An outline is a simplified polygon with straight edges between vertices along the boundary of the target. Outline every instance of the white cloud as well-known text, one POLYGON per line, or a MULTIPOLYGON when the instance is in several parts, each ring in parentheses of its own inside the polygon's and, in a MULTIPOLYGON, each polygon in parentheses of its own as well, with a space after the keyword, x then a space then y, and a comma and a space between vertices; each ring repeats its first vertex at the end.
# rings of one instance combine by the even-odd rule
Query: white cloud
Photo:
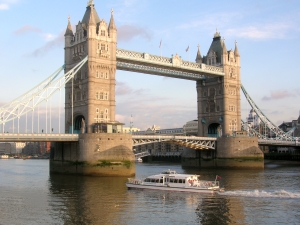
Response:
POLYGON ((197 19, 184 23, 183 23, 176 27, 179 29, 184 29, 199 28, 204 29, 202 28, 210 29, 213 27, 214 29, 224 27, 228 25, 231 25, 233 20, 238 20, 236 19, 241 18, 241 14, 239 13, 219 13, 215 14, 202 15, 201 19, 197 19), (218 18, 217 20, 215 19, 218 18))
POLYGON ((56 38, 57 36, 54 35, 49 33, 43 33, 42 35, 46 41, 52 40, 56 38))
POLYGON ((30 33, 37 33, 43 37, 46 41, 53 40, 56 36, 52 34, 48 33, 43 33, 42 29, 40 29, 40 28, 29 25, 24 25, 24 26, 14 31, 13 33, 18 36, 20 35, 24 35, 30 33))
POLYGON ((271 92, 270 96, 265 96, 261 99, 265 101, 274 100, 288 98, 293 97, 297 97, 295 96, 300 95, 300 89, 297 89, 289 91, 285 90, 281 90, 271 91, 271 92))
POLYGON ((40 28, 29 25, 25 25, 12 33, 16 34, 14 35, 22 35, 28 33, 34 32, 38 33, 42 33, 42 30, 40 28))
POLYGON ((241 37, 251 39, 281 39, 286 38, 289 32, 292 28, 290 24, 280 23, 276 24, 270 24, 244 27, 229 29, 225 30, 225 35, 228 36, 241 37))
POLYGON ((298 21, 300 14, 292 15, 279 15, 271 20, 260 20, 258 23, 256 18, 252 18, 252 15, 246 12, 241 12, 237 13, 223 13, 202 15, 201 19, 196 19, 183 23, 176 27, 178 29, 197 29, 195 28, 210 30, 213 28, 216 29, 216 28, 220 31, 222 36, 231 37, 241 37, 243 38, 260 40, 267 39, 281 39, 289 37, 295 32, 299 32, 298 24, 294 21, 298 21))
POLYGON ((146 29, 136 26, 130 25, 123 25, 118 28, 118 40, 121 41, 129 41, 133 39, 135 37, 141 37, 146 39, 149 41, 151 40, 152 36, 146 29))
POLYGON ((2 0, 0 3, 0 10, 8 10, 10 9, 10 5, 18 3, 19 0, 2 0))
POLYGON ((0 6, 0 10, 8 10, 9 9, 9 5, 4 3, 1 3, 0 6))
POLYGON ((38 57, 46 55, 46 54, 54 48, 57 47, 62 47, 64 43, 64 32, 61 32, 57 37, 52 40, 47 42, 46 44, 41 47, 34 50, 33 52, 25 54, 24 56, 27 57, 38 57))

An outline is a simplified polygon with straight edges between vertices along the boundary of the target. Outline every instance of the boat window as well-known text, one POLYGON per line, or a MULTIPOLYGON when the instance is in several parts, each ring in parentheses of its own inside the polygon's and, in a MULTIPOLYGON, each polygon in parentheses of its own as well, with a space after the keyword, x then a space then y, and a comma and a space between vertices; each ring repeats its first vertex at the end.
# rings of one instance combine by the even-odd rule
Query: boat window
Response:
POLYGON ((169 181, 170 183, 174 183, 174 179, 172 178, 170 178, 169 181))
POLYGON ((163 179, 158 180, 161 181, 158 183, 163 183, 163 179))
POLYGON ((184 181, 181 179, 179 179, 179 183, 182 183, 184 181))
POLYGON ((178 183, 178 180, 176 179, 174 179, 174 183, 178 183))
POLYGON ((155 182, 158 183, 159 183, 159 179, 156 179, 155 182))
POLYGON ((185 183, 185 180, 183 180, 183 183, 185 183))

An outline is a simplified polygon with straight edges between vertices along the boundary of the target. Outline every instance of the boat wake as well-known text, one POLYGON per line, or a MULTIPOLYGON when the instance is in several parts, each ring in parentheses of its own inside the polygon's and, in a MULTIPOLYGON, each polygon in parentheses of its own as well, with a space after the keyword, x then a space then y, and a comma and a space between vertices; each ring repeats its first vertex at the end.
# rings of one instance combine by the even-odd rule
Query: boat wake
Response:
POLYGON ((300 193, 298 192, 291 192, 283 190, 270 192, 266 191, 252 190, 254 191, 230 191, 220 192, 217 194, 224 196, 235 196, 244 197, 263 198, 287 198, 300 199, 300 193))

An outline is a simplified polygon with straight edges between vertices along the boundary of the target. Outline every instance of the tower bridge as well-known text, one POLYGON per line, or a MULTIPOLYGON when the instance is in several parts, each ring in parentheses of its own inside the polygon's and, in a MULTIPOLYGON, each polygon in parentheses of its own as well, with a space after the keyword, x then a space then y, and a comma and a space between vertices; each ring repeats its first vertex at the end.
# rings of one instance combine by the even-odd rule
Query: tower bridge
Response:
POLYGON ((275 127, 259 109, 241 85, 240 62, 240 54, 236 42, 234 50, 227 50, 226 45, 219 32, 215 33, 209 49, 206 55, 202 56, 199 46, 195 63, 182 60, 177 54, 169 58, 141 52, 136 52, 117 48, 117 28, 112 11, 109 23, 99 17, 95 8, 94 2, 90 0, 82 20, 76 26, 74 32, 69 18, 65 34, 65 65, 59 69, 64 69, 65 75, 58 79, 56 73, 23 96, 0 108, 0 124, 2 124, 3 132, 0 136, 0 142, 7 141, 49 141, 57 142, 51 153, 50 172, 67 173, 94 174, 106 176, 111 175, 133 175, 135 171, 132 146, 147 143, 162 141, 178 144, 186 147, 182 166, 192 166, 254 168, 263 168, 263 154, 258 147, 258 140, 256 136, 249 137, 246 132, 242 130, 241 117, 240 90, 242 89, 254 110, 262 117, 272 132, 276 134, 280 141, 291 141, 287 143, 298 145, 297 141, 275 127), (123 122, 116 121, 115 116, 116 103, 115 98, 116 70, 123 70, 189 80, 194 81, 197 89, 198 137, 170 136, 141 137, 122 133, 123 122), (48 100, 54 92, 62 89, 65 86, 65 134, 12 134, 4 133, 5 124, 15 119, 19 120, 21 116, 31 112, 42 102, 48 100), (213 151, 218 152, 212 155, 206 154, 206 159, 196 150, 213 151), (107 167, 101 163, 113 162, 107 167), (217 134, 220 138, 209 138, 217 134))

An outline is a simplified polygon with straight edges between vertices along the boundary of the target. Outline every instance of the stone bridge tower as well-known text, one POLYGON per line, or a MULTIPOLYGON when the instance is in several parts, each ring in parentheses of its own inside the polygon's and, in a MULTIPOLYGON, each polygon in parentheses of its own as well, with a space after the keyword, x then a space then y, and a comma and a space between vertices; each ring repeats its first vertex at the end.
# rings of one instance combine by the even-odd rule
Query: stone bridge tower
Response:
POLYGON ((69 19, 67 28, 65 34, 65 72, 69 71, 83 59, 88 55, 88 60, 82 68, 75 75, 74 79, 68 82, 65 87, 65 129, 66 133, 79 133, 78 138, 78 142, 57 142, 51 150, 50 165, 50 173, 61 173, 97 176, 133 176, 135 173, 135 157, 132 150, 132 135, 128 134, 122 133, 122 123, 115 121, 115 113, 116 59, 117 31, 112 11, 109 24, 100 19, 95 9, 93 0, 89 0, 85 13, 82 20, 76 26, 75 32, 73 32, 69 19))
POLYGON ((241 131, 241 126, 240 91, 241 86, 240 67, 240 56, 236 42, 234 51, 226 49, 225 39, 221 40, 220 32, 216 32, 210 47, 206 56, 201 57, 200 50, 197 52, 196 63, 203 63, 207 66, 215 66, 223 68, 225 73, 224 77, 209 77, 205 80, 201 81, 197 81, 198 119, 198 135, 203 136, 218 137, 216 145, 216 151, 202 153, 201 150, 194 154, 187 150, 183 156, 182 165, 187 166, 214 167, 243 168, 264 168, 263 156, 264 156, 258 146, 258 141, 256 137, 248 137, 246 132, 241 131))
POLYGON ((197 82, 198 102, 198 128, 199 136, 206 136, 219 137, 225 135, 232 135, 233 131, 241 131, 240 91, 241 82, 240 73, 240 56, 236 43, 234 51, 226 49, 225 40, 221 40, 220 32, 216 32, 210 47, 206 56, 202 58, 199 49, 196 60, 199 63, 204 63, 208 65, 216 66, 224 68, 225 76, 217 78, 207 78, 206 80, 197 82))
POLYGON ((116 133, 121 131, 122 124, 115 120, 115 88, 116 82, 115 78, 116 68, 116 55, 117 33, 112 10, 109 24, 100 19, 94 7, 94 2, 90 0, 87 5, 85 13, 82 20, 77 23, 75 32, 73 33, 69 18, 68 25, 65 34, 65 73, 72 68, 85 57, 88 55, 88 61, 75 76, 74 79, 66 84, 65 97, 65 129, 66 133, 72 133, 72 128, 74 133, 101 133, 116 133))

